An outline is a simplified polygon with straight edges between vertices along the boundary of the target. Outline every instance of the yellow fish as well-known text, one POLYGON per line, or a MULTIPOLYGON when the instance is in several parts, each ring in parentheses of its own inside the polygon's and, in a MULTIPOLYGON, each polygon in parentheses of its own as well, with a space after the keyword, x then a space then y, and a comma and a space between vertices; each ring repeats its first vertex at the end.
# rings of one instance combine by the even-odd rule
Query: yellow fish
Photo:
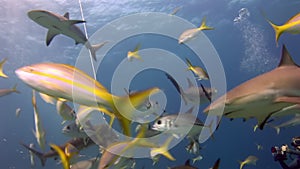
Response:
POLYGON ((138 59, 142 61, 143 60, 139 54, 140 53, 138 53, 141 46, 142 45, 138 44, 133 51, 128 51, 127 57, 129 61, 132 61, 132 58, 134 58, 138 59))
POLYGON ((8 77, 3 71, 3 66, 4 64, 7 60, 7 58, 4 58, 0 63, 0 76, 5 78, 9 78, 8 77))
POLYGON ((121 160, 123 162, 129 159, 133 154, 134 149, 138 147, 151 148, 150 155, 151 153, 151 158, 154 158, 154 156, 159 155, 163 155, 169 159, 173 161, 176 159, 168 152, 168 147, 173 138, 174 137, 169 137, 166 141, 162 146, 159 146, 151 141, 150 142, 150 138, 143 138, 145 135, 146 129, 147 131, 146 125, 143 125, 140 131, 136 137, 136 138, 130 141, 125 141, 114 143, 108 147, 104 153, 103 153, 99 164, 98 169, 105 169, 119 164, 121 160))
POLYGON ((61 163, 62 163, 64 169, 70 169, 70 159, 76 155, 78 154, 78 150, 71 144, 67 144, 67 146, 66 146, 64 151, 58 146, 54 144, 50 144, 51 147, 57 152, 61 159, 61 163))
POLYGON ((207 26, 206 23, 206 18, 204 17, 200 26, 201 27, 186 30, 179 36, 178 41, 179 44, 184 43, 198 35, 199 32, 203 30, 212 30, 215 28, 207 26))
POLYGON ((186 58, 187 64, 188 66, 188 70, 191 70, 198 78, 198 80, 203 80, 201 79, 208 80, 209 78, 209 77, 206 71, 202 68, 198 66, 193 66, 189 59, 186 58))
POLYGON ((46 142, 45 137, 45 131, 42 125, 39 114, 36 102, 35 93, 34 89, 33 91, 32 89, 32 103, 34 110, 34 115, 35 129, 34 134, 36 138, 39 145, 43 151, 45 150, 45 146, 46 142))
POLYGON ((126 135, 130 135, 130 120, 136 107, 138 107, 148 99, 150 95, 158 92, 161 90, 156 87, 130 94, 122 97, 113 95, 100 83, 82 71, 70 65, 55 63, 40 63, 23 67, 16 70, 15 72, 22 81, 32 88, 42 93, 53 97, 59 100, 66 100, 90 107, 105 109, 104 113, 112 111, 119 121, 126 135))
POLYGON ((267 18, 267 20, 269 23, 273 28, 275 32, 275 39, 277 47, 278 45, 278 40, 282 33, 287 32, 293 34, 300 34, 300 12, 292 17, 284 24, 279 26, 274 24, 269 20, 267 18))
POLYGON ((247 157, 244 161, 240 162, 240 169, 242 169, 244 165, 249 164, 256 165, 256 163, 258 159, 256 156, 253 156, 251 155, 247 157))

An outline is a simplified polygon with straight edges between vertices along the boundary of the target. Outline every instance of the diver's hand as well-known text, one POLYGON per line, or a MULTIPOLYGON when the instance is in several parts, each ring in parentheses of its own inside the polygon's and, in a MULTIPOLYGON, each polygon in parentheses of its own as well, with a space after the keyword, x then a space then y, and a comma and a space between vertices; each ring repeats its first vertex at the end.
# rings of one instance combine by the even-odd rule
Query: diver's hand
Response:
POLYGON ((286 155, 282 154, 277 154, 274 156, 274 160, 277 161, 282 161, 287 160, 287 159, 286 155))

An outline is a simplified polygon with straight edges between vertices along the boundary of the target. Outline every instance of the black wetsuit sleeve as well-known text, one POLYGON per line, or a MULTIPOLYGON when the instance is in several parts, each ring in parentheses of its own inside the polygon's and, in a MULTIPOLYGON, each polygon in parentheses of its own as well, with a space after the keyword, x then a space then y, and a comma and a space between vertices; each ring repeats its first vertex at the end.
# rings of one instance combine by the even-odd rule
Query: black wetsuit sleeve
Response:
POLYGON ((288 169, 300 169, 300 160, 298 159, 296 159, 290 164, 288 169))
POLYGON ((291 169, 283 160, 279 160, 280 166, 281 164, 282 169, 291 169))

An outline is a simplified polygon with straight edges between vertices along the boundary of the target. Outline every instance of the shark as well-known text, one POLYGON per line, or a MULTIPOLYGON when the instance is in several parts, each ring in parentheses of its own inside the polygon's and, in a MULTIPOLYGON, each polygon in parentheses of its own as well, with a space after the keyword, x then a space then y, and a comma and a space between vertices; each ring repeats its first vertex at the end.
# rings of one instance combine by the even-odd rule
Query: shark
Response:
POLYGON ((44 27, 48 29, 48 30, 46 38, 46 45, 48 46, 56 35, 62 34, 67 36, 75 40, 76 45, 80 43, 83 44, 89 49, 94 60, 97 61, 96 55, 96 51, 107 43, 107 42, 100 43, 95 45, 91 45, 84 33, 75 25, 81 23, 85 23, 85 21, 81 20, 70 20, 69 18, 69 14, 68 12, 63 15, 64 16, 49 11, 43 10, 32 10, 28 12, 28 17, 35 22, 44 27))
POLYGON ((291 110, 298 104, 300 103, 300 68, 293 60, 285 46, 283 44, 280 62, 277 67, 270 71, 255 77, 243 83, 232 89, 222 96, 215 100, 207 107, 203 111, 206 113, 217 114, 221 111, 223 111, 223 116, 233 119, 236 118, 243 118, 245 121, 251 118, 257 119, 259 129, 262 129, 271 117, 280 117, 292 114, 291 110))

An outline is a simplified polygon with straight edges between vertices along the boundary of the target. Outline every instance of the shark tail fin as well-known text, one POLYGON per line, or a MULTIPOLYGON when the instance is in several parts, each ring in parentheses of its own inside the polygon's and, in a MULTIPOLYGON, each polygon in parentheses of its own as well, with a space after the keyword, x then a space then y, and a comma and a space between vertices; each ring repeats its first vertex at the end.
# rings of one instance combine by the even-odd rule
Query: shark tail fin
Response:
POLYGON ((21 93, 21 92, 17 90, 17 84, 15 84, 12 89, 13 92, 17 93, 21 93))
POLYGON ((206 23, 206 17, 204 17, 200 26, 198 29, 201 31, 204 30, 212 30, 215 28, 207 26, 206 23))
POLYGON ((104 41, 104 42, 98 44, 92 45, 89 46, 89 49, 92 56, 95 61, 97 61, 96 54, 97 51, 107 43, 108 43, 108 41, 104 41))
POLYGON ((7 60, 7 58, 4 58, 0 63, 0 76, 5 78, 9 78, 8 77, 3 71, 3 66, 7 60))
POLYGON ((169 145, 171 142, 173 138, 171 135, 171 138, 170 136, 162 146, 157 148, 153 148, 150 153, 151 154, 151 158, 153 158, 157 155, 159 154, 163 155, 170 160, 175 161, 176 159, 169 153, 168 149, 169 145))
POLYGON ((47 159, 44 155, 44 154, 36 150, 21 142, 20 143, 21 145, 30 151, 34 154, 40 159, 42 166, 46 166, 45 165, 47 159))

